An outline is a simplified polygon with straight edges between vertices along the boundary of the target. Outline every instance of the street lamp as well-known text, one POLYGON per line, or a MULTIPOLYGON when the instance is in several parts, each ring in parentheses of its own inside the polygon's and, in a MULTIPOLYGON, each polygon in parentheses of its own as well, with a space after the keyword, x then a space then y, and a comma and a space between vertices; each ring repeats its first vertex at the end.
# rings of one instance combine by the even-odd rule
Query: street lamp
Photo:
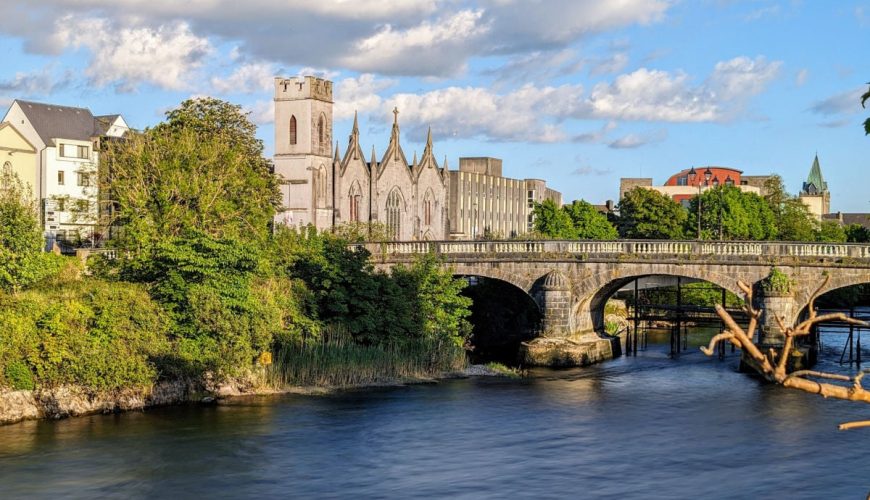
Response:
MULTIPOLYGON (((698 200, 697 209, 698 213, 697 232, 697 239, 700 240, 701 238, 701 182, 697 182, 698 192, 698 200)), ((692 166, 689 172, 688 171, 689 184, 696 184, 697 174, 693 166, 692 166)))

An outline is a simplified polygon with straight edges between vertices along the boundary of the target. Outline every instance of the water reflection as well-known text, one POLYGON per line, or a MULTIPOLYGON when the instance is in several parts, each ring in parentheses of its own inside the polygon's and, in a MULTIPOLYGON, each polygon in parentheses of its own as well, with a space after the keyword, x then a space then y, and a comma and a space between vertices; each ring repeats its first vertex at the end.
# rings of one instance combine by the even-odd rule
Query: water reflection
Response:
POLYGON ((667 344, 654 346, 636 358, 624 358, 586 369, 556 371, 538 370, 527 380, 453 380, 441 384, 354 392, 326 396, 250 399, 231 406, 166 408, 145 412, 0 427, 0 482, 3 498, 64 497, 191 497, 232 498, 256 496, 327 497, 578 498, 780 498, 786 490, 790 498, 862 498, 870 488, 870 451, 864 434, 836 432, 836 423, 868 415, 864 407, 765 385, 736 371, 737 357, 729 355, 723 362, 690 349, 675 360, 667 357, 667 344))

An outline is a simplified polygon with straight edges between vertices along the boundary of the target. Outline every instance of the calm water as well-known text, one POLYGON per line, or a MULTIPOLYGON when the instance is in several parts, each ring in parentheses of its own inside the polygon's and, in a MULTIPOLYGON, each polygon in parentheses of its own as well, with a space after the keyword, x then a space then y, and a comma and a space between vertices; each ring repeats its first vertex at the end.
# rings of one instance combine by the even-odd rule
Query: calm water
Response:
MULTIPOLYGON (((720 361, 699 355, 694 348, 675 361, 667 358, 659 344, 637 358, 624 358, 584 370, 540 371, 527 380, 455 380, 432 385, 355 392, 326 396, 251 399, 228 406, 166 408, 148 412, 0 426, 0 497, 232 498, 273 495, 300 498, 396 498, 419 497, 479 498, 865 498, 870 490, 870 431, 837 432, 839 422, 870 417, 870 407, 813 396, 764 385, 735 371, 736 357, 720 361)), ((838 358, 844 339, 833 334, 825 338, 826 358, 838 358)))

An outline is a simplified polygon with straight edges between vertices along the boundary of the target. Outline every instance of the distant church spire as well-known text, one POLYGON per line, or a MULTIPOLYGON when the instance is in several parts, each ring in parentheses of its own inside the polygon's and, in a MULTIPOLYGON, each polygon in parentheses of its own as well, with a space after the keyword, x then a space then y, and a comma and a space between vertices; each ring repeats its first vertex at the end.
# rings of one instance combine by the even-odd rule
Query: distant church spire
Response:
POLYGON ((803 193, 812 194, 821 194, 828 191, 827 183, 824 181, 819 162, 818 155, 816 154, 807 179, 804 183, 802 191, 803 193))
POLYGON ((357 136, 358 138, 359 134, 357 111, 355 109, 354 114, 354 118, 352 131, 352 135, 357 136))
POLYGON ((388 152, 392 154, 394 159, 397 160, 400 158, 400 134, 398 122, 398 117, 399 111, 397 107, 394 107, 393 113, 394 115, 394 121, 391 134, 390 141, 388 148, 388 152))
POLYGON ((336 143, 334 157, 334 161, 336 162, 340 162, 339 143, 337 140, 336 143))

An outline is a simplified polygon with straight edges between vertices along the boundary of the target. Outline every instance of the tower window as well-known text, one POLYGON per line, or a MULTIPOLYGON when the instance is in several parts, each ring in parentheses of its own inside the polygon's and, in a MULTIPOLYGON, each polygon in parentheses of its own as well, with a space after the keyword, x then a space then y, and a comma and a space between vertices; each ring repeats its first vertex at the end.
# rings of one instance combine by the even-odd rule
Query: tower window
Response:
POLYGON ((322 113, 318 120, 318 124, 317 126, 319 143, 322 145, 325 141, 324 121, 325 121, 323 116, 322 113))
POLYGON ((294 114, 294 116, 291 117, 289 124, 289 145, 297 145, 297 121, 294 114))

